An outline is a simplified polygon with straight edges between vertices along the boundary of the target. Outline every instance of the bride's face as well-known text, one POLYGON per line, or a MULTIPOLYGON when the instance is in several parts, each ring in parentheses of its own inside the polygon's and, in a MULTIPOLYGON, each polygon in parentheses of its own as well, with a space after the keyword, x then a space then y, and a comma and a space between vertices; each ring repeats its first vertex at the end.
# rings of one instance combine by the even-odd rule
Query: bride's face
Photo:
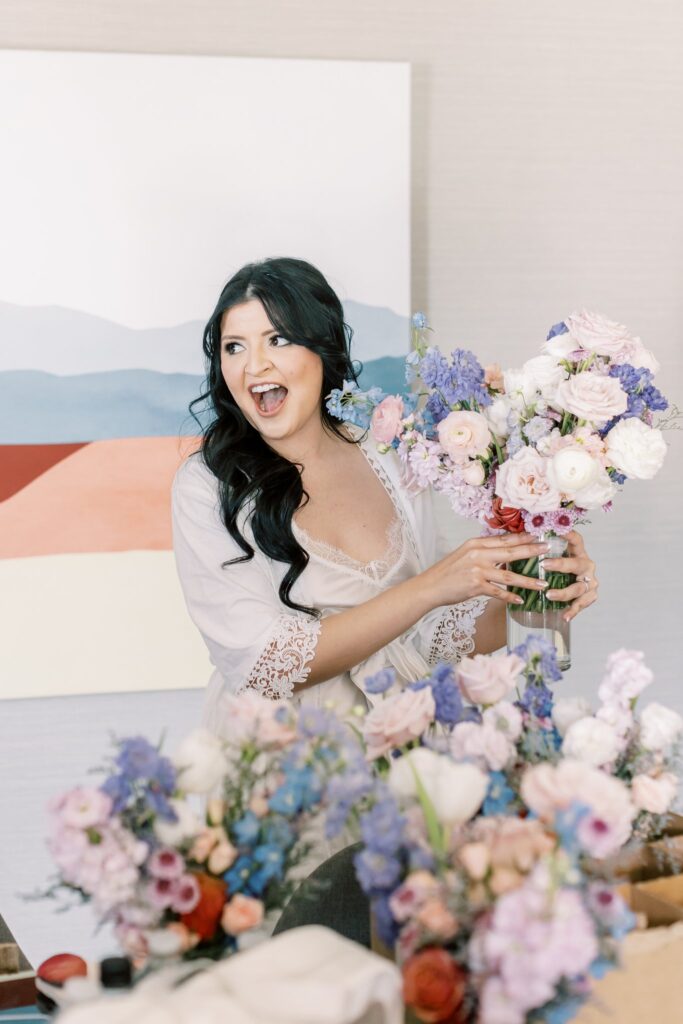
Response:
POLYGON ((293 343, 279 334, 270 321, 263 305, 258 299, 251 299, 229 309, 221 319, 221 367, 223 378, 235 401, 247 419, 266 441, 280 441, 294 436, 311 423, 321 423, 320 406, 323 378, 323 365, 319 356, 304 346, 293 343))

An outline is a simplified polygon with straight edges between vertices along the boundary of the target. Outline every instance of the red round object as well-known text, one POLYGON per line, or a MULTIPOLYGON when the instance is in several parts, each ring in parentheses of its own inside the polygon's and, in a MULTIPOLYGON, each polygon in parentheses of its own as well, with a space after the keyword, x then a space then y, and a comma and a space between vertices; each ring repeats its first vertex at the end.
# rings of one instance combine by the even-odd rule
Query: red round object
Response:
POLYGON ((87 976, 87 962, 78 956, 69 952, 52 956, 40 964, 36 972, 37 977, 49 984, 59 986, 74 976, 87 976))

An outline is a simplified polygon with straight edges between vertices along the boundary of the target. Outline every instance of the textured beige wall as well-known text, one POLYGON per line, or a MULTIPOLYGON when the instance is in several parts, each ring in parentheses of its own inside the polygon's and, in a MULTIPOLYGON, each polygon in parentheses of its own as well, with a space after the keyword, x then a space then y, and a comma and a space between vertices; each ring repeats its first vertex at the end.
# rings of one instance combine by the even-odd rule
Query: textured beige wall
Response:
MULTIPOLYGON (((481 357, 514 363, 533 353, 548 326, 582 304, 626 322, 662 359, 667 392, 682 405, 683 251, 683 7, 677 0, 516 0, 269 0, 19 0, 0 0, 0 46, 10 47, 411 61, 413 68, 413 308, 425 308, 442 344, 470 344, 481 357)), ((597 518, 587 532, 605 581, 600 606, 576 626, 576 683, 589 690, 607 651, 623 643, 644 647, 671 697, 683 705, 676 679, 682 558, 679 531, 681 437, 673 434, 669 463, 654 484, 634 484, 623 495, 611 520, 597 518)))

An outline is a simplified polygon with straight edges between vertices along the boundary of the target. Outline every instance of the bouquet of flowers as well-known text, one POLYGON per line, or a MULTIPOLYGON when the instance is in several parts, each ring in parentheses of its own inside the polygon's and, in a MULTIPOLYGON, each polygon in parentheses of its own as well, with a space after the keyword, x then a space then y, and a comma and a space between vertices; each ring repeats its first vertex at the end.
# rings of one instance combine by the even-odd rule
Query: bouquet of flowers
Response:
MULTIPOLYGON (((397 449, 408 487, 419 490, 429 486, 447 495, 456 514, 478 520, 488 532, 529 532, 550 542, 549 557, 559 558, 567 548, 562 538, 593 509, 609 510, 619 487, 628 479, 651 479, 662 466, 667 446, 653 416, 668 409, 668 403, 653 381, 659 366, 653 354, 622 325, 585 310, 552 327, 540 354, 526 361, 521 368, 502 371, 498 365, 483 368, 471 352, 456 348, 449 358, 426 341, 427 324, 423 314, 414 315, 414 348, 406 360, 406 377, 413 390, 409 396, 384 395, 378 388, 362 393, 354 383, 332 393, 327 407, 336 417, 369 427, 381 450, 397 449)), ((512 647, 534 630, 552 633, 565 668, 569 667, 568 628, 561 618, 565 605, 550 601, 542 591, 518 589, 524 605, 508 608, 512 647)), ((511 565, 517 574, 546 579, 541 558, 511 565)), ((555 573, 548 579, 549 589, 562 589, 574 580, 567 574, 555 573)))
POLYGON ((224 956, 252 939, 270 913, 282 909, 306 869, 305 860, 321 836, 315 827, 328 783, 341 768, 348 772, 364 757, 352 733, 329 713, 314 709, 298 709, 248 693, 228 700, 225 718, 230 733, 220 739, 202 728, 187 735, 171 760, 141 736, 120 740, 100 786, 80 786, 54 799, 51 806, 52 827, 49 845, 60 875, 45 896, 65 890, 91 903, 100 923, 111 922, 123 951, 140 961, 171 956, 224 956), (206 805, 206 821, 202 822, 194 806, 200 794, 206 805))
MULTIPOLYGON (((543 765, 527 766, 521 774, 518 814, 499 813, 489 805, 492 778, 474 763, 458 761, 448 747, 414 746, 404 713, 401 757, 389 756, 381 773, 336 778, 337 800, 328 811, 328 827, 333 833, 345 815, 358 821, 363 843, 355 858, 356 874, 371 903, 376 931, 381 942, 393 950, 404 975, 404 999, 419 1020, 434 1024, 558 1022, 568 1021, 590 993, 591 976, 599 976, 618 961, 619 941, 633 924, 632 915, 612 886, 583 870, 584 854, 594 852, 599 822, 610 820, 610 850, 629 836, 634 810, 626 785, 589 764, 568 760, 561 763, 549 788, 543 765)), ((426 694, 444 689, 444 676, 419 690, 407 691, 424 705, 420 710, 423 720, 434 713, 426 694)))

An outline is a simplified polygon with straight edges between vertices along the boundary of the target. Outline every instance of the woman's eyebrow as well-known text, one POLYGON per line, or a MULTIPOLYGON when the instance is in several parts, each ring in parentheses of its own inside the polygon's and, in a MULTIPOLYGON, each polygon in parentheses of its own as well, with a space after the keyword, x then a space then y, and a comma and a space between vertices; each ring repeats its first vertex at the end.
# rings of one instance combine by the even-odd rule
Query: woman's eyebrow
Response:
MULTIPOLYGON (((221 341, 229 340, 234 341, 245 341, 246 339, 240 336, 230 335, 221 335, 221 341)), ((277 331, 275 328, 271 328, 271 329, 264 331, 261 336, 265 336, 277 333, 277 331)))

